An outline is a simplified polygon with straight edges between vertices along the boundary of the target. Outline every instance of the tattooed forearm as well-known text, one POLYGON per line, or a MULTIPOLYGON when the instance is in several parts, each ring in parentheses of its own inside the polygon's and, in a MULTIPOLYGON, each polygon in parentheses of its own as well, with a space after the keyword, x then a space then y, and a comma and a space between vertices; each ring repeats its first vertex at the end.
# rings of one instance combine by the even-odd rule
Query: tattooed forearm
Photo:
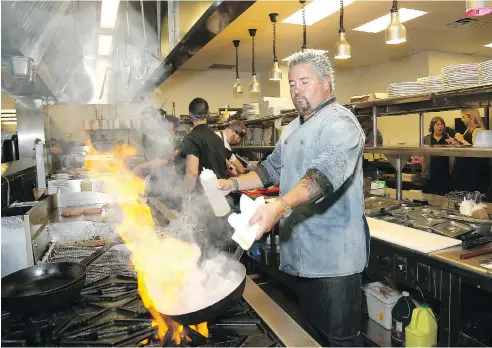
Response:
POLYGON ((321 197, 322 195, 322 191, 318 184, 312 179, 306 178, 302 178, 298 185, 308 191, 308 201, 305 203, 309 203, 315 201, 321 197))

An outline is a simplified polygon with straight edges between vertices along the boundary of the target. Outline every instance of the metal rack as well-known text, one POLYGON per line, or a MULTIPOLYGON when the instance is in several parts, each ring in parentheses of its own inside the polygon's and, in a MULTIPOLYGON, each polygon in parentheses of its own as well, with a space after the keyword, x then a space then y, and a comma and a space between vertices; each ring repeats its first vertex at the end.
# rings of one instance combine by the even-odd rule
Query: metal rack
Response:
MULTIPOLYGON (((449 90, 432 93, 354 103, 344 105, 358 117, 372 117, 373 129, 377 129, 377 118, 381 116, 396 116, 408 114, 419 114, 419 132, 420 146, 408 147, 399 146, 383 147, 377 145, 377 137, 374 137, 373 146, 365 147, 364 153, 378 153, 395 156, 394 164, 397 171, 397 183, 396 198, 402 200, 402 171, 403 167, 402 158, 406 156, 418 154, 422 155, 443 156, 473 157, 492 158, 492 148, 452 147, 436 147, 424 146, 423 142, 424 134, 424 112, 434 112, 456 110, 466 107, 484 108, 484 114, 488 129, 489 109, 492 105, 492 84, 449 90)), ((274 150, 274 146, 233 146, 232 150, 249 150, 259 152, 270 152, 274 150)), ((293 112, 285 115, 294 116, 293 112)))

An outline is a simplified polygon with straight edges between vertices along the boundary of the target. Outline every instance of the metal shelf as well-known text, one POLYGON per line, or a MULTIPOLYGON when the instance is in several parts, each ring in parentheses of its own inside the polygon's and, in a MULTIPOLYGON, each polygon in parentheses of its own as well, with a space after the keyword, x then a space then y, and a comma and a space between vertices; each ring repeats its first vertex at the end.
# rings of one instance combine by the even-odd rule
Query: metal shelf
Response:
POLYGON ((397 146, 393 147, 364 147, 364 153, 375 153, 389 155, 420 155, 443 156, 470 157, 492 158, 492 148, 455 147, 429 147, 431 146, 420 147, 416 146, 412 147, 397 146))
POLYGON ((353 103, 345 105, 348 108, 356 115, 371 115, 375 112, 378 116, 396 116, 404 114, 409 114, 427 112, 435 112, 460 109, 464 107, 487 107, 492 105, 492 84, 456 89, 425 94, 375 100, 363 102, 353 103))

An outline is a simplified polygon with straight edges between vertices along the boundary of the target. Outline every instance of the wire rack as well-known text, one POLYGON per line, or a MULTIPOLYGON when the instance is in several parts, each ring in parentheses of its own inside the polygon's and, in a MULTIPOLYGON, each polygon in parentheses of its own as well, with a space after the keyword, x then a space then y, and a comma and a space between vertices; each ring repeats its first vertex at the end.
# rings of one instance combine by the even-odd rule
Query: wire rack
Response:
POLYGON ((473 192, 459 191, 453 191, 447 194, 446 193, 446 197, 449 210, 450 209, 459 211, 459 209, 461 202, 466 199, 471 200, 478 204, 482 202, 485 195, 481 193, 478 191, 473 192))
MULTIPOLYGON (((92 281, 97 280, 106 276, 117 274, 119 275, 135 277, 135 271, 131 268, 130 253, 125 245, 117 245, 106 252, 87 268, 87 280, 92 281)), ((55 242, 50 244, 50 247, 39 263, 70 262, 79 262, 100 248, 101 247, 72 246, 60 245, 55 242)))

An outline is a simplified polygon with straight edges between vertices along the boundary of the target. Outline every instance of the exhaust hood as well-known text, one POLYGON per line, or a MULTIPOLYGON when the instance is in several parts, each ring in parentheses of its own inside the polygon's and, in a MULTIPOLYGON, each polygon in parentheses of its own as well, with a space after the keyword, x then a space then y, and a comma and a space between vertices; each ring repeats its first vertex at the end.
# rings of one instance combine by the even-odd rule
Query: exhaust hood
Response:
POLYGON ((173 49, 165 59, 160 57, 161 44, 167 37, 161 38, 160 24, 175 22, 166 18, 168 14, 167 2, 145 1, 126 1, 120 0, 113 28, 106 24, 101 28, 101 1, 2 1, 2 91, 14 97, 27 96, 34 98, 56 99, 56 103, 95 104, 110 104, 134 102, 146 97, 197 52, 255 2, 253 1, 214 1, 211 5, 173 49), (30 60, 34 69, 32 79, 20 79, 14 76, 13 56, 30 60))

